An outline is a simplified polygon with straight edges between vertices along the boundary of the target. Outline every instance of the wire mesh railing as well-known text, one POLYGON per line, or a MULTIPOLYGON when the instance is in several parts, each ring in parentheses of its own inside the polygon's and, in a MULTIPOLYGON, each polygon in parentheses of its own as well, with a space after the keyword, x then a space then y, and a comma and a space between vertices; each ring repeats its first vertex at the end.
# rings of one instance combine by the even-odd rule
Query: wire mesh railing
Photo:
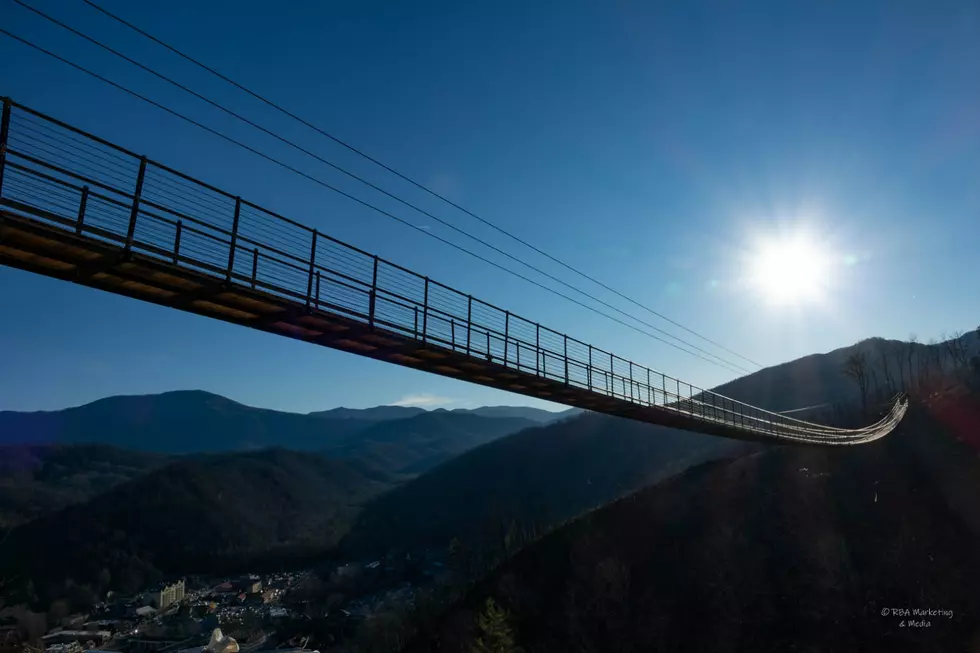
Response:
POLYGON ((440 348, 649 409, 655 409, 775 439, 835 444, 864 442, 885 435, 904 414, 905 404, 899 400, 883 420, 865 429, 848 430, 822 426, 758 408, 706 390, 618 356, 468 295, 236 196, 10 100, 4 100, 0 140, 0 204, 44 223, 210 276, 223 282, 266 292, 318 312, 331 313, 440 348))

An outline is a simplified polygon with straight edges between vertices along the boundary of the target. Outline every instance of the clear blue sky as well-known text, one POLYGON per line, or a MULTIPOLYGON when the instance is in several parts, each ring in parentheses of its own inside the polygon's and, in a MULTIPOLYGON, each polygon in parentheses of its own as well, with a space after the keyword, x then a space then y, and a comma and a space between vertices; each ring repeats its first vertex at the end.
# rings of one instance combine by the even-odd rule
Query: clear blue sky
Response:
MULTIPOLYGON (((844 346, 868 336, 927 338, 980 323, 977 275, 980 229, 980 5, 966 2, 585 2, 539 3, 515 2, 195 2, 142 3, 102 0, 109 8, 462 204, 674 319, 765 365, 844 346), (746 280, 758 244, 804 230, 828 257, 828 284, 819 301, 774 304, 746 280)), ((297 411, 388 403, 428 395, 457 406, 530 400, 332 351, 0 267, 0 409, 56 409, 113 394, 201 388, 250 404, 297 411)), ((707 387, 733 375, 591 314, 264 162, 1 36, 0 92, 475 295, 635 360, 707 387)), ((472 220, 417 193, 100 15, 78 0, 32 0, 35 5, 297 139, 503 247, 516 246, 472 220)), ((376 196, 16 6, 0 0, 2 24, 21 34, 372 200, 376 196)), ((578 284, 563 270, 522 251, 527 259, 578 284)), ((415 219, 437 233, 457 237, 421 216, 415 219)), ((594 287, 589 289, 630 311, 630 306, 594 287)))

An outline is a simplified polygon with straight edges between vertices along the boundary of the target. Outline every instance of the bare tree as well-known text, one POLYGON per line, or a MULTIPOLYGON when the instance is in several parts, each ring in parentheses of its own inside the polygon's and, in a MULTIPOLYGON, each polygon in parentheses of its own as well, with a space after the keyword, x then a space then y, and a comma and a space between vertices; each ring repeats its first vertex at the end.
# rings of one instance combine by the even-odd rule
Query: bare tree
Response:
POLYGON ((916 346, 918 343, 918 336, 913 332, 909 337, 907 348, 908 385, 909 390, 914 386, 912 367, 912 359, 916 352, 916 346))
POLYGON ((968 350, 966 344, 963 340, 964 335, 964 331, 957 331, 950 334, 943 333, 941 342, 944 361, 948 361, 952 368, 958 368, 966 365, 968 356, 967 357, 968 350))
POLYGON ((884 339, 876 340, 876 348, 883 372, 885 383, 890 392, 894 391, 896 387, 891 376, 888 357, 888 344, 884 339))
POLYGON ((855 352, 847 357, 843 366, 843 373, 854 380, 858 386, 861 396, 863 413, 867 412, 868 385, 869 379, 869 369, 867 359, 863 352, 855 352))
POLYGON ((968 364, 969 352, 965 337, 966 335, 964 331, 960 330, 952 333, 950 342, 951 346, 951 353, 955 367, 964 367, 968 364))
POLYGON ((891 348, 891 354, 898 372, 902 391, 908 391, 909 388, 905 378, 905 365, 906 355, 905 348, 900 341, 894 344, 891 348))
POLYGON ((937 345, 935 339, 932 339, 926 343, 923 354, 919 356, 919 365, 918 363, 920 377, 927 380, 931 380, 932 374, 932 369, 933 350, 937 345))
POLYGON ((940 365, 940 371, 946 367, 946 362, 951 359, 950 344, 950 339, 944 330, 940 335, 939 343, 941 360, 940 365))
POLYGON ((932 386, 940 379, 943 373, 943 365, 944 349, 942 344, 935 339, 930 339, 927 346, 920 355, 923 360, 923 365, 924 373, 929 385, 932 386))

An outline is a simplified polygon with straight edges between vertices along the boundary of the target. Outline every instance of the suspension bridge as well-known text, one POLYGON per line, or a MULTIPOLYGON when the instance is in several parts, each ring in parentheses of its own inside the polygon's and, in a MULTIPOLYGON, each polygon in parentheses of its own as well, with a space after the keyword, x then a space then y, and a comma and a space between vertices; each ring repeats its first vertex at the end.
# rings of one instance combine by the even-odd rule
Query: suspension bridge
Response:
POLYGON ((454 289, 112 143, 8 99, 4 99, 0 132, 0 264, 379 360, 550 401, 655 424, 736 439, 832 446, 861 444, 886 436, 900 422, 909 405, 899 396, 883 419, 861 429, 844 429, 816 424, 752 406, 695 386, 593 346, 454 289))

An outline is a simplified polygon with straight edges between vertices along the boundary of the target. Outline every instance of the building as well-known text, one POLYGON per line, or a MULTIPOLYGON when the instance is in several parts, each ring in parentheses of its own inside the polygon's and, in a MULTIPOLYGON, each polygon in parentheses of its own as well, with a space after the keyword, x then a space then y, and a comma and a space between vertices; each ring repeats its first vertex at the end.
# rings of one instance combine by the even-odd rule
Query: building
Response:
POLYGON ((78 642, 68 642, 70 643, 56 644, 46 647, 45 652, 48 653, 80 653, 84 650, 78 642))
POLYGON ((242 593, 249 594, 258 593, 262 591, 262 582, 260 578, 254 575, 252 576, 248 576, 242 577, 239 581, 239 588, 242 593))
POLYGON ((183 579, 168 585, 163 585, 151 593, 151 604, 159 610, 162 610, 169 606, 182 600, 185 594, 185 584, 183 579))

